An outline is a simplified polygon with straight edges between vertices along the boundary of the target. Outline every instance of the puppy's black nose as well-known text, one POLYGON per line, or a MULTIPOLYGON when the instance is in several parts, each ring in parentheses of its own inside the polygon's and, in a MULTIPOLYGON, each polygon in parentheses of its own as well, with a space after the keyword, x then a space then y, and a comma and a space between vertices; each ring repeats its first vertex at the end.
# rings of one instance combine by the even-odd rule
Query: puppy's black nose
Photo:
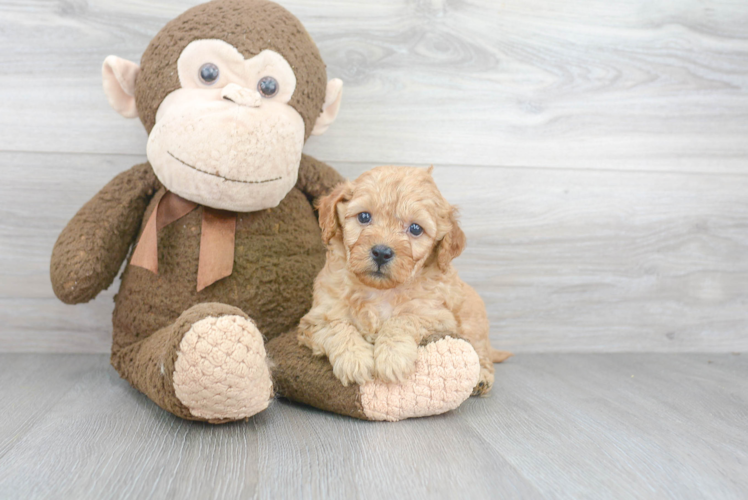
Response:
POLYGON ((394 257, 395 253, 393 249, 387 246, 383 245, 375 245, 371 250, 371 254, 374 261, 380 266, 384 265, 388 262, 394 257))

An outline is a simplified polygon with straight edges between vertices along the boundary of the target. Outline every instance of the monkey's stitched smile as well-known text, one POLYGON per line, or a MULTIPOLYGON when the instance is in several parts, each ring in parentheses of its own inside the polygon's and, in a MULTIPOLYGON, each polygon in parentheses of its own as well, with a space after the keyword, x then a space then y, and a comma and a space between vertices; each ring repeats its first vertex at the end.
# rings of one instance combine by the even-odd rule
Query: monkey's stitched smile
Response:
POLYGON ((166 151, 170 156, 184 165, 194 170, 204 174, 212 176, 217 177, 226 181, 239 183, 254 184, 260 184, 267 183, 283 179, 282 177, 278 177, 270 179, 255 181, 240 180, 227 178, 219 175, 204 171, 193 166, 188 164, 171 153, 172 152, 166 151))

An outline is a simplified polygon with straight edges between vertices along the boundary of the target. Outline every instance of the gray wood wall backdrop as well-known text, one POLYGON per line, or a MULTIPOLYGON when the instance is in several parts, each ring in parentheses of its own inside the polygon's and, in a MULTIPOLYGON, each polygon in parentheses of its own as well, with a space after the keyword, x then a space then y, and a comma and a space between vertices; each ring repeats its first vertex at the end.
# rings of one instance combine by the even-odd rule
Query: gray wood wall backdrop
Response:
MULTIPOLYGON (((495 345, 518 351, 738 351, 748 349, 748 2, 741 0, 622 0, 614 2, 589 0, 377 0, 283 0, 283 4, 301 19, 317 42, 332 76, 345 80, 344 104, 338 121, 326 135, 309 141, 306 150, 351 177, 376 164, 436 165, 435 177, 449 200, 461 206, 469 247, 457 263, 463 277, 480 291, 488 305, 495 345)), ((106 352, 109 348, 113 288, 88 305, 66 306, 54 299, 48 276, 49 253, 59 232, 75 211, 115 174, 144 159, 146 136, 138 120, 126 121, 109 108, 100 85, 100 64, 109 53, 138 61, 150 38, 168 21, 198 0, 1 0, 0 7, 0 351, 106 352)))

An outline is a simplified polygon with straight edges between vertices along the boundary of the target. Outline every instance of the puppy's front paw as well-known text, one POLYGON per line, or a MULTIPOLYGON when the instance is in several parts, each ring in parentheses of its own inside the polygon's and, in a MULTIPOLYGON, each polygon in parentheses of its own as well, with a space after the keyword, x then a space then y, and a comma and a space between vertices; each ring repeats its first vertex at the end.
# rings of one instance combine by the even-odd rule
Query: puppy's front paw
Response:
POLYGON ((417 357, 418 356, 417 345, 414 339, 410 337, 390 339, 381 339, 376 343, 374 348, 375 368, 375 375, 380 379, 387 382, 402 382, 410 376, 414 370, 417 357))
POLYGON ((331 360, 334 375, 340 380, 344 387, 352 383, 361 385, 373 380, 373 372, 375 367, 375 363, 372 344, 364 344, 342 352, 331 360))
POLYGON ((481 367, 478 384, 475 386, 471 395, 474 396, 482 396, 487 395, 490 391, 494 382, 494 374, 488 369, 484 367, 481 367))

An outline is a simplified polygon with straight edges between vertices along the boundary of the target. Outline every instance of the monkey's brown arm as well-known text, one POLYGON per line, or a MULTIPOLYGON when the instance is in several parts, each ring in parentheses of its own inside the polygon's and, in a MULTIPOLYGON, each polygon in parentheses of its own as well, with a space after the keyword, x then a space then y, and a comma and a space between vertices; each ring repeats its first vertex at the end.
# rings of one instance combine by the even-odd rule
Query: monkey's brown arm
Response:
POLYGON ((335 186, 346 180, 338 172, 328 165, 308 155, 302 154, 296 187, 306 194, 311 202, 322 196, 329 194, 335 186))
POLYGON ((150 165, 146 163, 137 165, 115 177, 78 211, 63 230, 56 242, 52 254, 50 272, 53 289, 58 298, 68 304, 88 302, 111 284, 137 235, 145 211, 150 199, 161 186, 150 165))

